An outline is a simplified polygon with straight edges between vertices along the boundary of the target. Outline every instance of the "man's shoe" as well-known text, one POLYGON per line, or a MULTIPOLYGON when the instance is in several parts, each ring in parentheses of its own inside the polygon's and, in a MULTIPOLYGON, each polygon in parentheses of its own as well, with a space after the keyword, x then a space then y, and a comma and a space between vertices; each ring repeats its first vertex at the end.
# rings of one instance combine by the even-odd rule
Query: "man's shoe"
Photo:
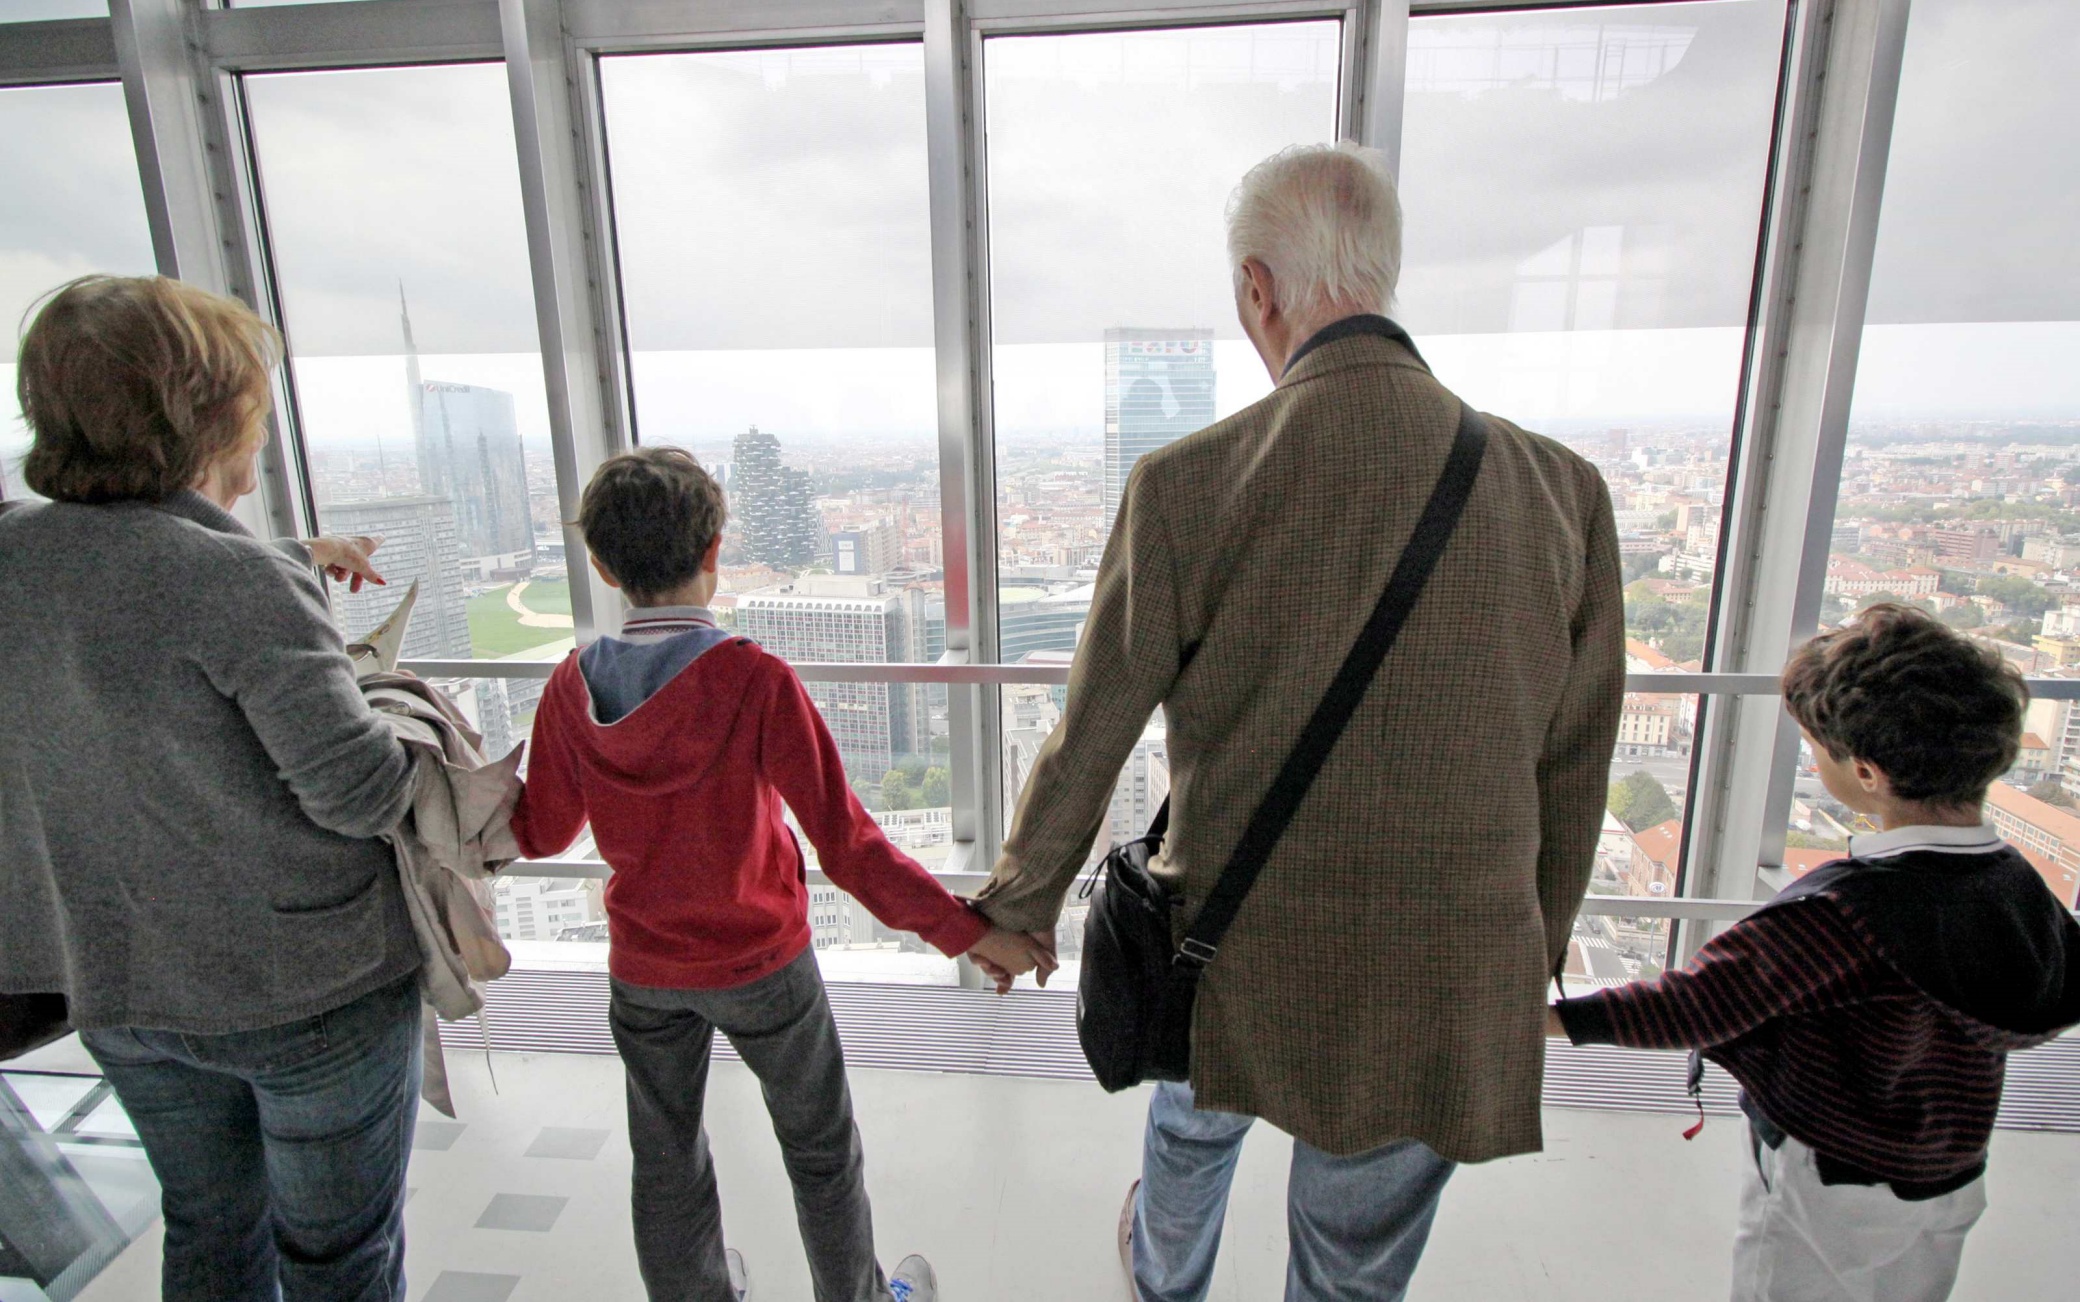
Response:
POLYGON ((1141 1302, 1134 1274, 1132 1237, 1138 1191, 1141 1182, 1137 1178, 1128 1190, 1118 1223, 1118 1243, 1129 1302, 1141 1302))
POLYGON ((730 1287, 736 1302, 745 1302, 750 1297, 751 1289, 748 1272, 741 1253, 735 1249, 726 1249, 726 1262, 730 1287))
POLYGON ((937 1302, 938 1295, 935 1272, 929 1262, 920 1255, 913 1254, 902 1259, 889 1281, 890 1291, 896 1302, 937 1302))

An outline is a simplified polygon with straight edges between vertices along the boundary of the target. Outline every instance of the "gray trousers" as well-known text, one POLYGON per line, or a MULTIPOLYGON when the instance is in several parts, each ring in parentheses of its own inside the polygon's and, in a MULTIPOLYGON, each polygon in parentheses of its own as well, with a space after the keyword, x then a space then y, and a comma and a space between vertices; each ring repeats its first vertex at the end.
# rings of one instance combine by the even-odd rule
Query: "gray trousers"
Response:
POLYGON ((875 1257, 870 1205, 864 1186, 863 1150, 854 1120, 841 1046, 812 949, 779 971, 745 986, 724 990, 667 990, 612 982, 610 1025, 625 1068, 633 1171, 633 1224, 638 1263, 650 1298, 659 1302, 734 1302, 726 1267, 720 1203, 703 1114, 714 1032, 720 1029, 759 1080, 790 1179, 817 1302, 890 1302, 889 1290, 875 1257))

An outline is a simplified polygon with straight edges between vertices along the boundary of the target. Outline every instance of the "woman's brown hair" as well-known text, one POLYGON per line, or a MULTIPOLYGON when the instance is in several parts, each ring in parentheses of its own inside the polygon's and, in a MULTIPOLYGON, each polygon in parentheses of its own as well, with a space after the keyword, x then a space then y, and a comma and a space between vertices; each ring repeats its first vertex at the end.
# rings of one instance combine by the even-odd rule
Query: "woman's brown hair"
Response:
POLYGON ((28 487, 53 500, 88 503, 134 500, 157 501, 192 485, 211 464, 239 449, 269 398, 269 372, 282 356, 281 336, 242 303, 168 278, 90 275, 62 285, 43 302, 22 340, 17 381, 19 405, 34 440, 22 466, 28 487))

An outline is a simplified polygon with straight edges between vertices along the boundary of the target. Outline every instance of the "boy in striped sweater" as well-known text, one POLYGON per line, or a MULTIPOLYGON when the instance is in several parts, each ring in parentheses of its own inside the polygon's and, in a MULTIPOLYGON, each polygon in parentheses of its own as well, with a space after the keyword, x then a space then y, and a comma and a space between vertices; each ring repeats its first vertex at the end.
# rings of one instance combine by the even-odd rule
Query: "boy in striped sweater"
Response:
POLYGON ((1918 609, 1882 603, 1796 652, 1783 674, 1784 701, 1810 744, 1823 785, 1840 803, 1875 820, 1880 832, 1852 837, 1849 856, 1815 870, 1706 945, 1684 970, 1555 1005, 1547 1029, 1574 1042, 1699 1050, 1740 1082, 1754 1160, 1746 1175, 1734 1256, 1734 1302, 1938 1302, 1951 1294, 1965 1236, 1986 1207, 1984 1169, 2009 1051, 2042 1043, 2080 1020, 2080 927, 2026 859, 1983 822, 1984 792, 2016 759, 2027 692, 2013 668, 1918 609))

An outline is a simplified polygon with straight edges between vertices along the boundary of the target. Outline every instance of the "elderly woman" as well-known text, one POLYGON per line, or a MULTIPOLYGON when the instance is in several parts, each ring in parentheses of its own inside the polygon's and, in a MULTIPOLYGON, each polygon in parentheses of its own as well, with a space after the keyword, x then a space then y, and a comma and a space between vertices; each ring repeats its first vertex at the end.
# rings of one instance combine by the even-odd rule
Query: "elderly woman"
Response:
POLYGON ((279 336, 242 305, 169 279, 94 277, 68 283, 41 308, 21 345, 18 395, 34 441, 23 466, 27 483, 52 501, 0 514, 0 992, 64 991, 73 1022, 130 1116, 163 1188, 165 1299, 403 1299, 402 1203, 419 1083, 419 957, 385 834, 399 823, 411 799, 405 752, 360 696, 312 565, 373 577, 362 548, 336 539, 282 546, 255 540, 228 511, 254 484, 279 336))

